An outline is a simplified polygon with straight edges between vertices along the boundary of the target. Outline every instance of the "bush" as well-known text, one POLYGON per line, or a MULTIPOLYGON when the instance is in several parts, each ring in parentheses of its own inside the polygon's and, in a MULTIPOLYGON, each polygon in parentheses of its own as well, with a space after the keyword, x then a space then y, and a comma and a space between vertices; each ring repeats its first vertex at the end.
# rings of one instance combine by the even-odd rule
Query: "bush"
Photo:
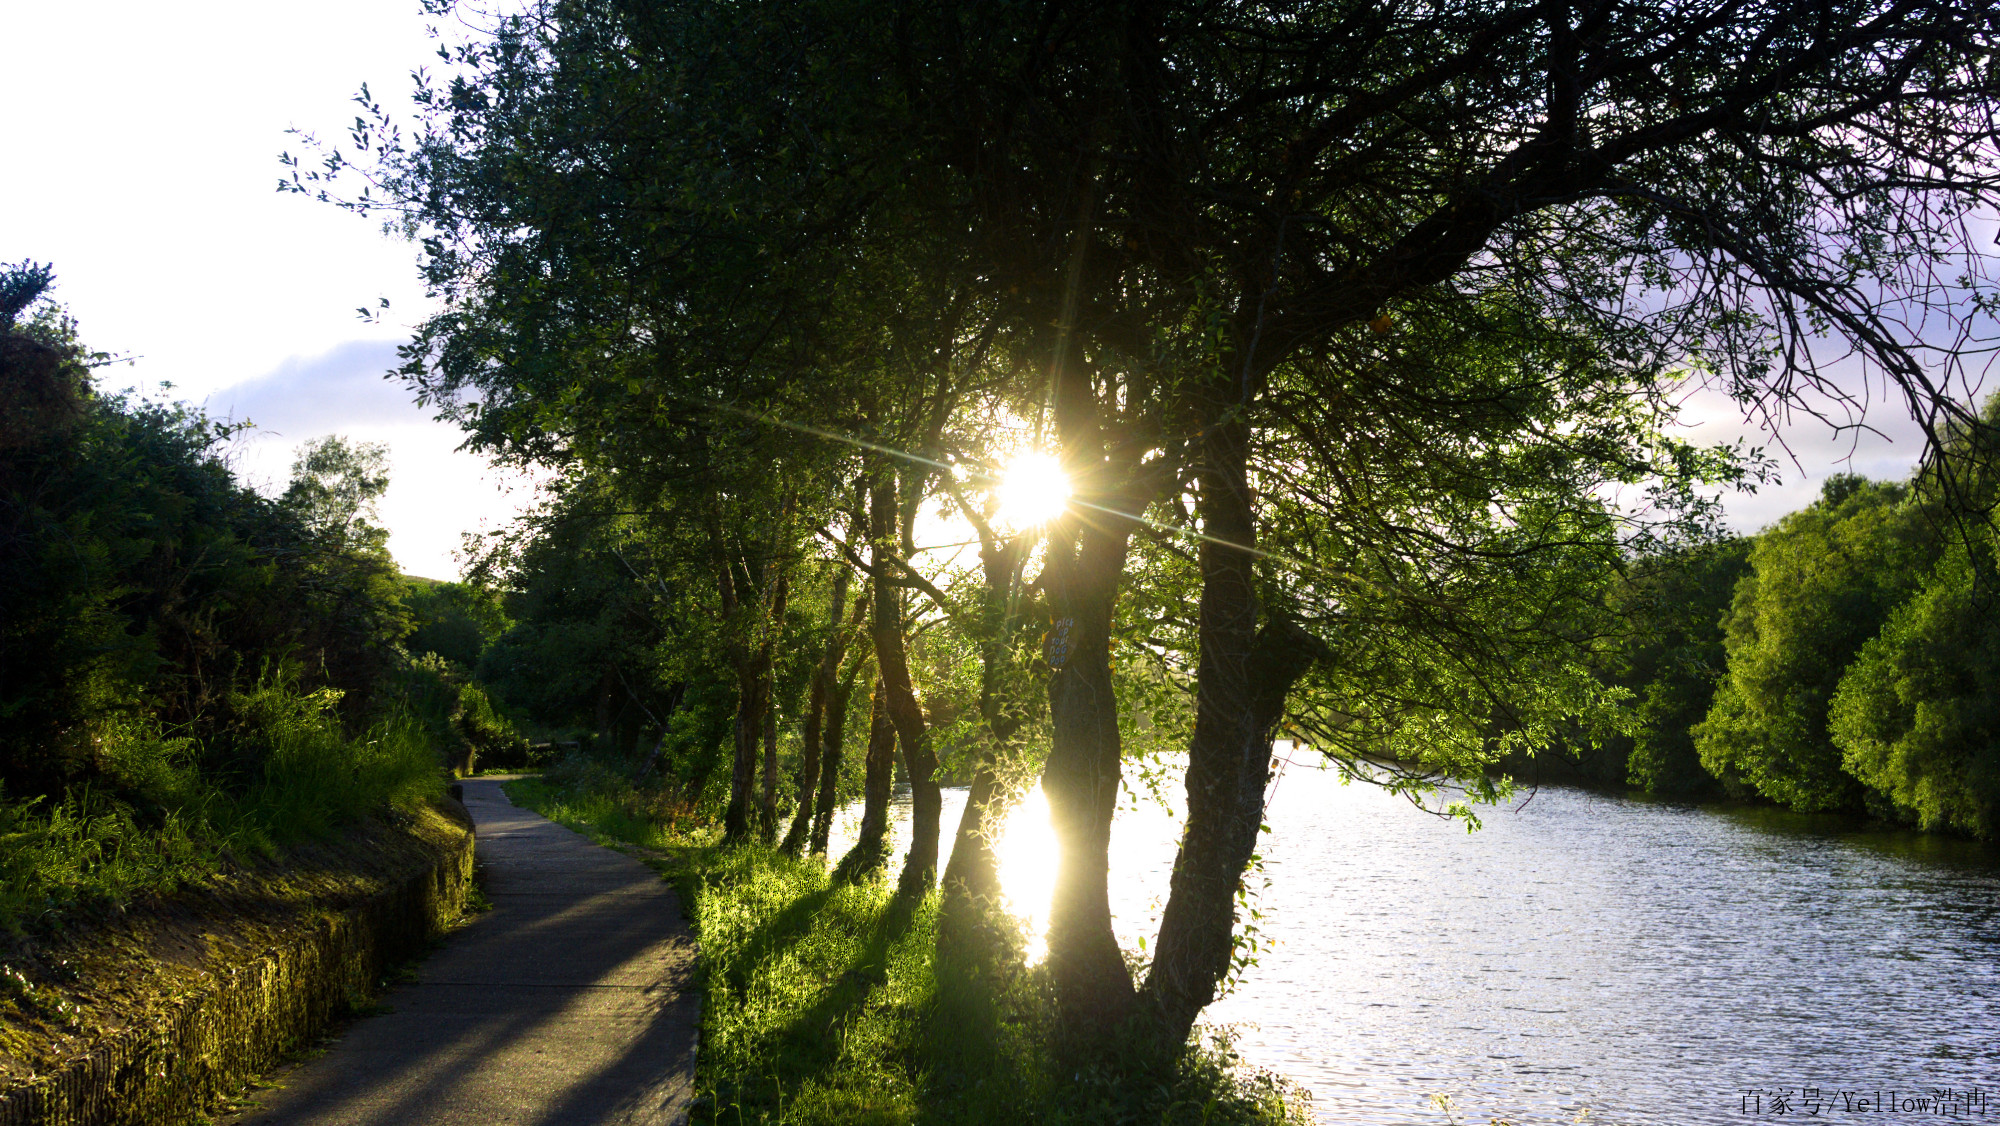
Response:
POLYGON ((323 837, 382 808, 413 809, 443 796, 436 752, 418 721, 403 715, 373 725, 356 738, 344 737, 334 710, 337 693, 300 690, 295 675, 273 674, 231 702, 238 724, 234 739, 261 748, 255 777, 226 779, 199 770, 204 751, 192 738, 165 736, 155 724, 130 720, 106 734, 101 747, 105 784, 85 783, 51 797, 38 795, 10 801, 0 790, 0 927, 10 930, 59 916, 74 906, 119 902, 204 881, 241 859, 275 855, 286 846, 323 837))
POLYGON ((412 659, 404 672, 403 698, 410 713, 422 722, 453 773, 464 776, 481 769, 530 767, 535 761, 530 743, 494 705, 486 689, 471 678, 464 668, 432 652, 412 659))
MULTIPOLYGON (((72 321, 44 304, 0 342, 0 529, 0 744, 0 779, 15 796, 58 796, 79 786, 118 786, 105 750, 143 716, 197 741, 209 767, 248 777, 260 766, 231 736, 230 698, 248 691, 268 667, 288 661, 312 687, 338 689, 346 722, 358 728, 380 713, 379 692, 394 670, 396 640, 407 629, 392 561, 366 521, 327 522, 305 504, 308 483, 331 490, 327 457, 304 460, 287 499, 271 500, 238 483, 221 455, 222 444, 241 427, 218 423, 193 408, 101 394, 90 385, 90 366, 103 360, 82 348, 72 321)), ((366 495, 382 483, 350 456, 366 495)), ((315 450, 353 451, 331 438, 315 450)))
MULTIPOLYGON (((369 521, 370 506, 386 487, 381 449, 328 436, 304 446, 286 496, 273 500, 242 486, 221 453, 239 426, 208 419, 198 408, 100 393, 90 373, 109 359, 82 346, 73 320, 43 300, 52 271, 29 263, 0 267, 0 746, 0 924, 10 930, 94 900, 115 902, 210 877, 236 857, 271 853, 383 809, 434 799, 442 786, 435 746, 421 724, 389 697, 404 661, 395 643, 410 627, 383 532, 369 521)), ((482 700, 459 703, 468 688, 454 683, 452 709, 469 713, 473 737, 497 746, 507 733, 482 700)))

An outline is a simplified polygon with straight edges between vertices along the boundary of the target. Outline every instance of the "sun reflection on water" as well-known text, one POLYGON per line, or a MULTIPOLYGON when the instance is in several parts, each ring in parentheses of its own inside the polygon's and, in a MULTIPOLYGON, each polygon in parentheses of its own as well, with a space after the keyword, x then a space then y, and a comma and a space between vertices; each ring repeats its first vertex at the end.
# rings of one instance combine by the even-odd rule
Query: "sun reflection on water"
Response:
POLYGON ((1026 940, 1025 952, 1030 964, 1038 964, 1045 958, 1048 915, 1055 887, 1059 853, 1046 798, 1038 782, 1010 812, 995 848, 1003 893, 1008 910, 1020 920, 1026 940))
MULTIPOLYGON (((1136 949, 1155 932, 1168 886, 1180 825, 1179 814, 1144 793, 1122 788, 1111 839, 1111 902, 1115 931, 1122 947, 1136 949)), ((1026 957, 1036 965, 1046 956, 1046 929, 1058 871, 1059 851, 1045 794, 1038 783, 1022 795, 1006 814, 995 848, 1005 905, 1021 924, 1026 957)), ((968 790, 956 787, 943 790, 940 870, 948 864, 968 790)), ((891 879, 908 845, 909 793, 899 788, 892 801, 889 849, 891 879)), ((837 861, 852 843, 859 823, 859 802, 837 812, 829 842, 829 862, 837 861)))

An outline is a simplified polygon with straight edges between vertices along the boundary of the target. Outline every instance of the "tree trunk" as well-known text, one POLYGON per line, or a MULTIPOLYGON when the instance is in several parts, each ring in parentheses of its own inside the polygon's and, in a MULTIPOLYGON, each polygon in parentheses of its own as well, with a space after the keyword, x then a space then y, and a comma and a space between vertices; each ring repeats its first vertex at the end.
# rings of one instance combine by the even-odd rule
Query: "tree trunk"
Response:
POLYGON ((1134 996, 1131 978, 1112 929, 1107 889, 1110 830, 1121 777, 1121 744, 1109 662, 1109 627, 1117 585, 1125 561, 1128 537, 1065 519, 1071 529, 1050 547, 1050 561, 1042 579, 1050 594, 1054 618, 1045 654, 1054 671, 1049 684, 1053 744, 1041 778, 1061 850, 1048 930, 1049 963, 1060 1018, 1067 1034, 1088 1042, 1125 1021, 1134 996))
POLYGON ((774 701, 772 706, 766 706, 762 733, 763 755, 763 781, 761 798, 759 804, 758 831, 760 839, 768 845, 776 840, 778 755, 777 712, 774 701))
POLYGON ((981 712, 990 736, 978 750, 968 797, 942 884, 943 900, 940 915, 940 946, 979 955, 998 950, 1013 929, 1000 917, 1002 898, 994 840, 1012 797, 996 766, 1009 760, 1022 717, 1004 678, 1016 621, 1014 605, 1020 569, 1028 544, 1024 538, 1001 543, 983 521, 979 524, 985 584, 981 620, 981 712))
POLYGON ((813 818, 814 802, 822 760, 822 734, 826 704, 846 646, 845 627, 846 598, 850 580, 850 570, 843 564, 838 567, 829 604, 829 632, 824 653, 810 683, 807 713, 802 736, 802 757, 795 810, 780 849, 788 855, 797 855, 804 845, 813 818))
POLYGON ((776 564, 775 587, 765 624, 761 648, 765 682, 764 686, 765 704, 762 718, 763 768, 762 792, 759 807, 758 829, 761 839, 767 843, 774 841, 776 834, 778 780, 777 761, 777 722, 772 671, 778 639, 782 633, 788 603, 790 564, 776 564))
POLYGON ((1082 353, 1071 338, 1077 283, 1086 249, 1091 203, 1087 201, 1070 267, 1071 283, 1058 324, 1051 377, 1053 416, 1062 462, 1079 502, 1090 507, 1088 520, 1075 507, 1053 523, 1042 578, 1053 613, 1045 657, 1054 670, 1048 685, 1053 737, 1042 780, 1060 850, 1048 932, 1049 966, 1062 1033, 1074 1044, 1098 1042, 1127 1019, 1136 993, 1111 925, 1107 885, 1110 830, 1120 782, 1122 750, 1109 661, 1109 628, 1133 524, 1112 514, 1137 511, 1145 505, 1118 492, 1131 485, 1132 466, 1107 457, 1096 389, 1082 353))
POLYGON ((853 686, 851 679, 835 682, 829 691, 823 737, 824 743, 818 796, 811 829, 810 852, 815 855, 823 855, 827 852, 831 821, 835 810, 840 770, 844 754, 844 729, 853 686))
POLYGON ((706 743, 706 749, 698 754, 682 791, 685 804, 692 808, 699 808, 705 795, 708 782, 715 766, 722 756, 719 736, 706 743))
POLYGON ((878 677, 872 695, 870 733, 865 766, 863 815, 856 841, 837 866, 833 878, 838 882, 855 882, 877 871, 884 864, 888 806, 893 780, 896 732, 889 715, 882 683, 878 677))
POLYGON ((872 631, 880 680, 912 790, 911 846, 899 879, 899 895, 926 893, 935 881, 940 840, 941 792, 935 774, 938 763, 931 746, 927 722, 916 699, 905 653, 899 588, 884 580, 895 566, 892 559, 899 513, 894 474, 885 469, 877 473, 870 487, 871 563, 878 578, 875 584, 872 631))
POLYGON ((729 717, 713 717, 704 708, 703 723, 691 735, 692 748, 685 762, 686 782, 682 791, 685 804, 691 809, 701 807, 705 799, 708 783, 717 766, 728 758, 728 742, 733 719, 729 717))
POLYGON ((768 705, 769 684, 761 654, 753 653, 744 662, 738 673, 738 699, 734 727, 734 756, 732 769, 730 799, 725 816, 725 841, 734 843, 746 840, 752 835, 755 770, 764 712, 768 705))
POLYGON ((794 811, 779 850, 787 855, 797 855, 803 848, 813 815, 815 795, 821 770, 822 730, 827 694, 824 678, 817 670, 809 688, 807 713, 802 733, 801 759, 794 811))
POLYGON ((664 715, 659 720, 660 728, 658 737, 652 750, 633 775, 636 781, 642 781, 653 773, 662 758, 666 742, 670 738, 672 719, 679 710, 687 692, 687 685, 685 681, 676 683, 667 695, 664 715))
POLYGON ((945 910, 948 915, 958 906, 970 907, 976 915, 996 908, 1000 900, 998 866, 993 837, 999 830, 1004 811, 1005 789, 994 767, 993 755, 983 755, 975 769, 965 808, 955 835, 954 849, 943 880, 945 910))
POLYGON ((1171 1048, 1184 1043, 1200 1010, 1210 1003, 1231 964, 1237 893, 1256 846, 1270 771, 1273 729, 1282 717, 1286 695, 1313 660, 1320 643, 1287 621, 1274 618, 1259 631, 1254 569, 1255 526, 1246 469, 1249 431, 1240 421, 1212 427, 1207 438, 1197 505, 1202 527, 1197 713, 1186 778, 1187 818, 1151 968, 1141 995, 1163 1046, 1171 1048))
POLYGON ((716 512, 710 510, 708 524, 711 564, 715 569, 727 655, 737 680, 737 701, 732 728, 732 764, 729 799, 725 813, 725 842, 734 843, 747 839, 749 830, 750 788, 754 766, 754 747, 746 738, 746 725, 754 722, 759 679, 755 674, 755 651, 744 635, 735 569, 716 512))
POLYGON ((607 670, 601 677, 594 708, 592 740, 601 753, 602 747, 613 743, 612 729, 613 723, 612 701, 615 697, 615 672, 607 670))
POLYGON ((943 895, 939 919, 939 950, 983 959, 1008 947, 1012 928, 1003 916, 1004 907, 994 844, 1007 805, 1005 789, 989 761, 976 768, 956 834, 953 852, 941 883, 943 895))
POLYGON ((662 756, 665 744, 670 736, 670 729, 663 725, 652 749, 634 773, 634 782, 643 782, 652 772, 662 756))

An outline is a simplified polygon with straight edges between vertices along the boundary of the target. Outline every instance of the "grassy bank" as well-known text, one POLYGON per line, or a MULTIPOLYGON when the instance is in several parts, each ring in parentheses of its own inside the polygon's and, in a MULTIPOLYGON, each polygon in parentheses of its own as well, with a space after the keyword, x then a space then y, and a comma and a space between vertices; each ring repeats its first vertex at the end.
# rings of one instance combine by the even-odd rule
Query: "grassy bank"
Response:
POLYGON ((513 799, 571 827, 635 852, 675 882, 693 919, 702 950, 704 1000, 696 1123, 875 1123, 1287 1123, 1307 1121, 1302 1101, 1276 1077, 1244 1068, 1220 1039, 1195 1045, 1170 1069, 1142 1074, 1101 1064, 1081 1068, 1052 1049, 1046 981, 1033 967, 986 975, 939 961, 935 947, 936 896, 916 906, 897 905, 886 885, 833 886, 820 862, 794 860, 762 847, 722 849, 712 827, 675 822, 672 806, 600 767, 574 760, 542 777, 507 784, 513 799))
POLYGON ((421 952, 457 920, 472 886, 472 827, 460 809, 442 804, 359 819, 327 838, 286 849, 283 863, 237 864, 213 878, 52 933, 0 941, 0 1123, 158 1123, 208 1121, 197 1112, 232 1093, 348 1016, 365 1011, 387 969, 421 952))
POLYGON ((218 770, 212 749, 138 721, 110 730, 99 740, 98 784, 75 787, 58 796, 10 800, 0 792, 0 933, 60 926, 67 917, 121 906, 137 898, 200 885, 243 861, 274 857, 293 844, 322 838, 374 812, 418 809, 444 793, 438 755, 422 723, 407 717, 384 721, 349 739, 332 713, 337 693, 300 691, 289 681, 273 680, 235 698, 238 742, 255 754, 255 769, 218 770))

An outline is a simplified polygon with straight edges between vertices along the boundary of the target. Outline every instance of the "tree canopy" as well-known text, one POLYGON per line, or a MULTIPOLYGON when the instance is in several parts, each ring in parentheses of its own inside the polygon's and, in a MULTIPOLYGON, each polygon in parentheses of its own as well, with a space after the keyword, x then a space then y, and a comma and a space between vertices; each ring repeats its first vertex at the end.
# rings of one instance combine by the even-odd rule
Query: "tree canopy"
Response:
MULTIPOLYGON (((1297 5, 904 3, 869 0, 715 5, 549 0, 451 52, 446 86, 420 79, 411 133, 364 93, 353 154, 293 165, 284 187, 402 218, 442 305, 404 354, 410 383, 502 455, 565 467, 654 536, 708 602, 716 655, 736 679, 731 835, 775 831, 775 684, 801 597, 836 634, 847 617, 821 577, 849 567, 866 580, 879 721, 916 789, 917 827, 903 886, 921 891, 935 866, 937 731, 910 658, 924 630, 958 630, 983 655, 988 748, 1012 747, 1032 688, 1046 700, 1041 777, 1064 848, 1050 926, 1050 967, 1066 1028, 1079 1034, 1136 1018, 1177 1044, 1235 964, 1237 890, 1255 849, 1275 735, 1291 730, 1354 772, 1379 756, 1476 779, 1487 762, 1628 723, 1592 665, 1617 625, 1603 594, 1631 552, 1713 533, 1712 492, 1750 471, 1742 451, 1695 448, 1669 431, 1677 394, 1701 381, 1765 410, 1855 402, 1827 365, 1843 350, 1895 388, 1935 436, 1982 426, 1965 405, 1991 274, 1972 216, 1995 201, 1991 4, 1788 0, 1754 7, 1488 0, 1413 8, 1338 0, 1297 5), (1135 666, 1187 693, 1186 827, 1152 964, 1137 983, 1112 935, 1104 881, 1135 666), (996 532, 976 496, 1021 448, 1058 455, 1074 497, 1047 527, 996 532), (922 513, 942 501, 975 529, 983 561, 954 596, 920 561, 922 513), (1937 355, 1925 317, 1961 326, 1960 348, 1937 355)), ((1794 690, 1733 661, 1753 645, 1859 648, 1862 625, 1776 629, 1781 591, 1760 586, 1731 627, 1730 701, 1794 690)), ((1810 721, 1781 744, 1725 755, 1753 785, 1804 795, 1832 749, 1810 721)), ((1863 516, 1829 509, 1752 554, 1831 549, 1863 516)), ((1878 621, 1894 599, 1856 593, 1878 621)))

